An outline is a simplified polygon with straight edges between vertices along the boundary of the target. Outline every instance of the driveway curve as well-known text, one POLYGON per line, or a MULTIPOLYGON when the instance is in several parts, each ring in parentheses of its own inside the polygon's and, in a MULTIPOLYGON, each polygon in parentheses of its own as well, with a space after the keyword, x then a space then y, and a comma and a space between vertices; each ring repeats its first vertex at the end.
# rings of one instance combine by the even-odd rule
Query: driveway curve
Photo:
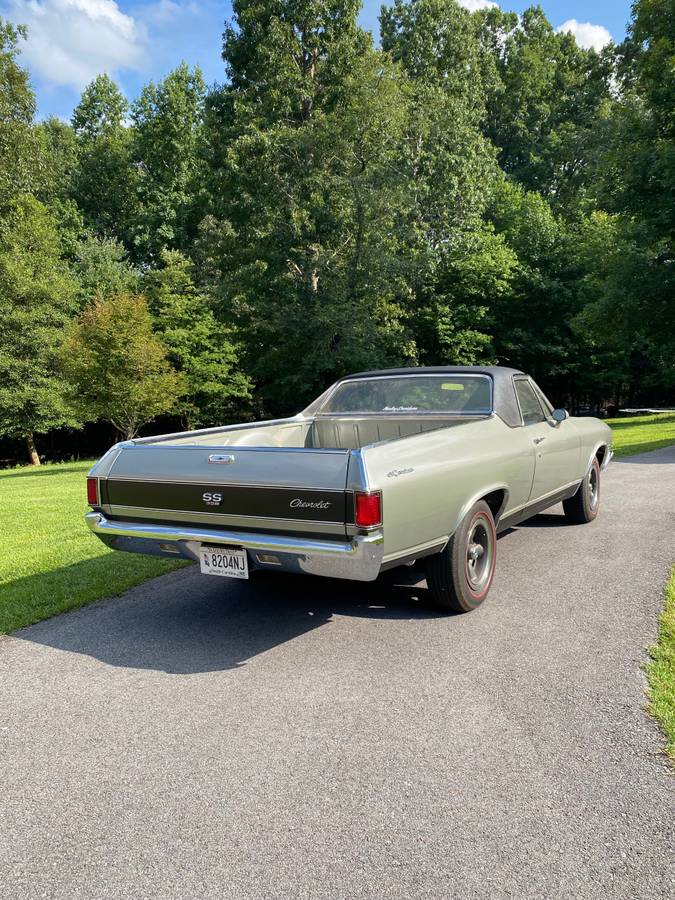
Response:
POLYGON ((139 586, 124 595, 28 628, 0 642, 0 883, 7 898, 429 898, 672 897, 675 890, 675 777, 661 753, 662 737, 644 712, 646 649, 655 637, 664 584, 675 557, 675 447, 613 463, 604 478, 601 516, 589 526, 567 526, 558 507, 500 537, 497 575, 488 603, 474 614, 438 617, 424 605, 425 584, 406 584, 395 578, 371 586, 279 576, 244 584, 202 577, 190 568, 139 586))

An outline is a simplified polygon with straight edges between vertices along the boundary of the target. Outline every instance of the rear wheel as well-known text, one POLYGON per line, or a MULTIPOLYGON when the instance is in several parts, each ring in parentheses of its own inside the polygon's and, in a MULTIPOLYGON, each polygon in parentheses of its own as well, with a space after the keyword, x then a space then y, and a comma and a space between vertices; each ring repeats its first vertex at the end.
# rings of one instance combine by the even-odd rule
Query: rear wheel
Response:
POLYGON ((598 461, 595 457, 591 466, 575 495, 567 500, 563 501, 563 507, 567 520, 575 524, 581 524, 593 521, 598 515, 600 504, 600 466, 598 461))
POLYGON ((426 559, 427 582, 432 600, 436 607, 451 612, 467 612, 478 607, 488 594, 493 579, 496 560, 496 530, 491 510, 485 501, 480 501, 471 508, 442 552, 426 559))

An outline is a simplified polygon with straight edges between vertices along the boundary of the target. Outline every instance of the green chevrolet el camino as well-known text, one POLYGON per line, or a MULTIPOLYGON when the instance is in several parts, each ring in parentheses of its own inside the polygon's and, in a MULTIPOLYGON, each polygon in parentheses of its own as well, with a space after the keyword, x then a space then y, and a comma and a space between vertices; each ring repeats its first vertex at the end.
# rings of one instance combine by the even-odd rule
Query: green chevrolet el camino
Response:
POLYGON ((480 605, 488 594, 495 571, 497 533, 559 502, 570 522, 589 523, 599 514, 601 474, 612 457, 610 428, 596 418, 570 418, 564 410, 555 410, 531 378, 516 370, 500 367, 428 367, 359 373, 340 379, 300 414, 289 418, 138 439, 117 444, 93 467, 88 478, 89 526, 107 545, 121 550, 196 560, 205 574, 246 579, 253 570, 274 569, 370 582, 387 569, 421 560, 425 568, 431 596, 438 607, 450 611, 468 611, 480 605))

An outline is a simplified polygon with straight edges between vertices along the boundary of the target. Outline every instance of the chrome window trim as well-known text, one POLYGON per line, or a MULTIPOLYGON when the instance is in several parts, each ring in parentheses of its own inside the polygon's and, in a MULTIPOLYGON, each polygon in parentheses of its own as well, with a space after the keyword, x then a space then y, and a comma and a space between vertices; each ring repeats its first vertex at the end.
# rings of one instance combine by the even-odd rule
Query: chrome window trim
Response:
POLYGON ((549 419, 555 407, 552 404, 538 385, 532 378, 528 376, 530 383, 541 405, 547 419, 549 419))
POLYGON ((517 381, 524 381, 529 384, 530 380, 527 375, 514 375, 513 378, 514 391, 521 420, 521 427, 529 427, 541 424, 547 421, 547 417, 545 415, 535 391, 533 391, 535 397, 544 417, 541 421, 525 424, 523 413, 516 385, 517 381))

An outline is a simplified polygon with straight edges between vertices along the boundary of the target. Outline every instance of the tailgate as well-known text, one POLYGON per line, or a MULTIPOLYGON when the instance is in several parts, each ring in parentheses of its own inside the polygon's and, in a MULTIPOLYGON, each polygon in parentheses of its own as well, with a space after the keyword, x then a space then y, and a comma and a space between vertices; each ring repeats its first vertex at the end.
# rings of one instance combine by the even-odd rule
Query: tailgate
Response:
POLYGON ((345 490, 349 453, 345 450, 319 450, 306 448, 186 447, 159 444, 122 447, 101 487, 101 505, 112 516, 156 521, 201 523, 246 529, 344 535, 346 522, 353 522, 353 496, 345 490))

